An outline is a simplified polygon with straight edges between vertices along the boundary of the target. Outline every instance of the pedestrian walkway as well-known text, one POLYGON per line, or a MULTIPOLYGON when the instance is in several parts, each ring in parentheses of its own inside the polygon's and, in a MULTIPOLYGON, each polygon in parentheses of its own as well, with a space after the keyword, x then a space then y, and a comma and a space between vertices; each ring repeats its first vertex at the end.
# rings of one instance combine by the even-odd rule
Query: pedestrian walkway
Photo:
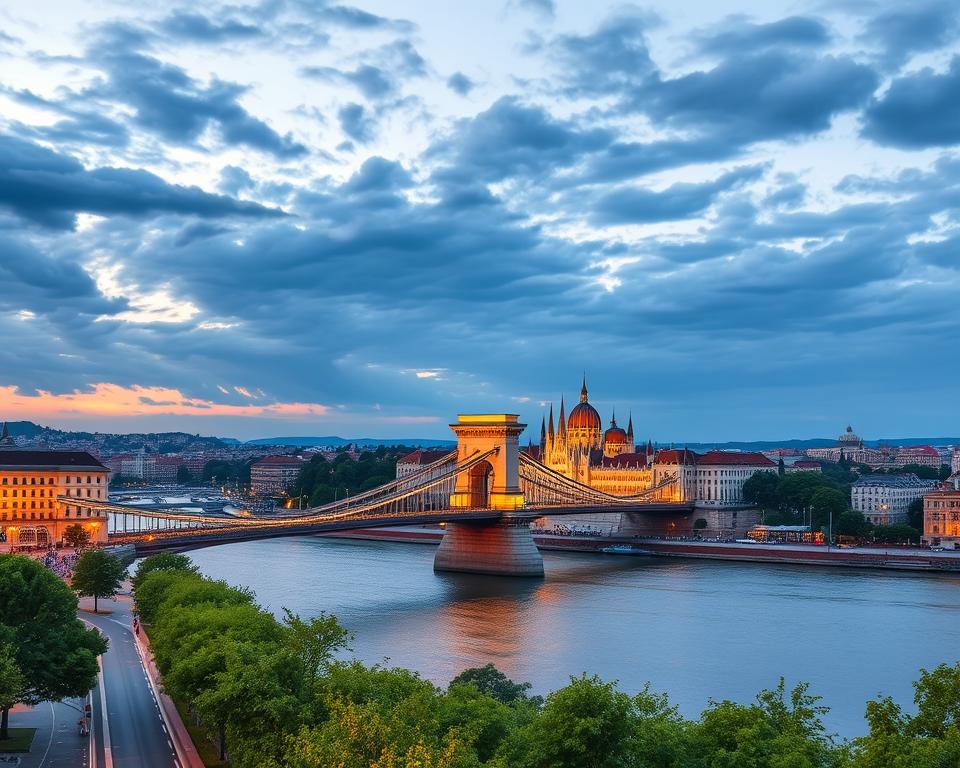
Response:
POLYGON ((75 699, 59 703, 44 702, 35 706, 16 705, 10 712, 9 720, 11 728, 37 728, 30 752, 10 754, 0 752, 0 756, 14 761, 0 761, 0 767, 16 766, 18 757, 20 768, 86 768, 89 764, 89 737, 79 736, 77 722, 81 715, 83 701, 75 699))

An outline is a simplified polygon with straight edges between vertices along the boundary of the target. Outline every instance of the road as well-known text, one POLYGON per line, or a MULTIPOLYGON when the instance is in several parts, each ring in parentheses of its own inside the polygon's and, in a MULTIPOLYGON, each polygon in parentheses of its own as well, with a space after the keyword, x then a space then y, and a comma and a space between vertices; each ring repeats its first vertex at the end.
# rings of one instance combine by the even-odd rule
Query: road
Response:
MULTIPOLYGON (((179 763, 135 643, 131 627, 131 605, 129 597, 122 596, 115 601, 100 601, 101 610, 111 610, 111 615, 97 615, 83 610, 81 617, 98 628, 109 639, 109 650, 102 657, 102 675, 100 683, 104 688, 107 717, 103 718, 101 710, 103 700, 98 690, 94 690, 94 719, 97 768, 179 768, 179 763)), ((92 609, 92 601, 82 600, 81 607, 92 609)))

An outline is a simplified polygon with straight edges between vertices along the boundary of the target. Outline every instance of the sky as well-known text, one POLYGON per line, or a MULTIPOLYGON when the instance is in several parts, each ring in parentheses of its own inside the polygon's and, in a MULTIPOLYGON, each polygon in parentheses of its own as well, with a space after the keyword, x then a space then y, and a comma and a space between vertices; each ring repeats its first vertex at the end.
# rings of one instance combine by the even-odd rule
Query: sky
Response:
POLYGON ((0 418, 103 431, 174 430, 246 438, 287 435, 449 438, 448 424, 461 412, 516 412, 537 428, 548 403, 576 399, 583 375, 603 419, 631 414, 638 439, 709 441, 835 436, 851 423, 864 438, 960 434, 956 402, 960 363, 960 7, 954 2, 655 2, 643 5, 555 0, 368 1, 350 5, 318 0, 188 3, 7 0, 0 9, 0 418))

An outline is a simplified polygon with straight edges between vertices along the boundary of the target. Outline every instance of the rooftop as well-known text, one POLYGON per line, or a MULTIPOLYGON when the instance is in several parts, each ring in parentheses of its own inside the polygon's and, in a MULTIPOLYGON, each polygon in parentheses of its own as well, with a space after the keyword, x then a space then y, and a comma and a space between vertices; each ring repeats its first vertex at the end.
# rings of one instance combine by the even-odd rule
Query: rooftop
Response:
POLYGON ((934 485, 934 481, 922 480, 912 473, 902 473, 900 474, 878 474, 864 475, 855 482, 852 487, 878 487, 901 488, 909 488, 930 487, 934 485))
POLYGON ((106 467, 90 454, 83 451, 54 451, 32 450, 4 450, 0 455, 0 469, 85 469, 97 471, 107 471, 106 467))
POLYGON ((774 462, 759 452, 739 452, 712 450, 699 457, 697 463, 702 466, 706 465, 745 466, 772 467, 777 465, 774 462))

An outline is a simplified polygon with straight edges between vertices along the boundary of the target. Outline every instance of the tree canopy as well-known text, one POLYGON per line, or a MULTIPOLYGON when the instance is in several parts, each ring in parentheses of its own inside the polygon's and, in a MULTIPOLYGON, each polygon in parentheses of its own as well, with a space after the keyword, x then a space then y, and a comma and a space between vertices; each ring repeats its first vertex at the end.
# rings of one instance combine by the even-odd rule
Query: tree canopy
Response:
MULTIPOLYGON (((97 656, 106 650, 107 642, 96 630, 87 628, 77 617, 77 598, 63 581, 33 559, 15 555, 0 555, 0 647, 6 647, 23 680, 14 701, 31 704, 85 695, 95 683, 98 670, 97 656)), ((2 730, 6 728, 9 707, 0 704, 2 711, 2 730)))
POLYGON ((120 560, 101 549, 92 549, 82 553, 75 564, 71 582, 73 590, 80 596, 92 596, 94 600, 94 611, 98 611, 98 599, 104 597, 111 597, 117 594, 127 569, 120 560))

